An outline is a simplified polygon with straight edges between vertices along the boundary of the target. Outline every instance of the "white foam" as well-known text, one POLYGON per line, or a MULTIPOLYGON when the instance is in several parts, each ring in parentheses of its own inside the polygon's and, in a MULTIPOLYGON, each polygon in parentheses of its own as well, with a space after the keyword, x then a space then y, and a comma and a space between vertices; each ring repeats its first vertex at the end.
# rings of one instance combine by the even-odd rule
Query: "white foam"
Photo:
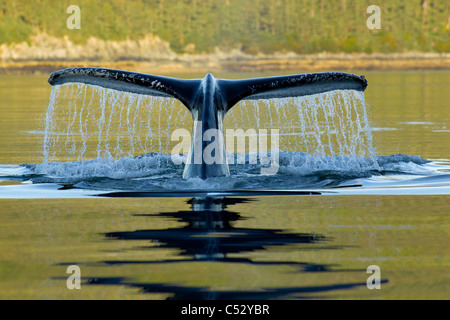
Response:
POLYGON ((89 179, 95 177, 102 177, 114 179, 126 179, 152 176, 174 166, 170 162, 170 156, 159 154, 153 154, 137 157, 123 157, 118 159, 108 158, 109 159, 101 158, 92 160, 61 162, 53 162, 38 164, 34 166, 34 173, 56 178, 89 179))
POLYGON ((31 169, 21 165, 10 165, 4 164, 6 165, 0 165, 0 177, 2 176, 6 177, 7 176, 18 176, 18 177, 34 173, 31 169))

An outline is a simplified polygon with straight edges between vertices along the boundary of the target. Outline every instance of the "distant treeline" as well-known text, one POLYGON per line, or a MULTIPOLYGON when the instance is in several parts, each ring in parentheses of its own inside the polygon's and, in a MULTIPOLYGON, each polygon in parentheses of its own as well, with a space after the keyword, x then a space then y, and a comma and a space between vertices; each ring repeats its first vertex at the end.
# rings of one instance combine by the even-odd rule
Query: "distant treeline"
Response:
POLYGON ((113 0, 106 1, 79 0, 0 0, 0 44, 27 41, 38 31, 57 37, 67 36, 76 43, 82 43, 91 37, 107 40, 139 39, 148 34, 153 34, 170 43, 171 49, 178 53, 212 52, 216 47, 222 50, 237 48, 248 54, 265 53, 269 54, 278 51, 291 51, 301 54, 324 52, 337 53, 341 52, 390 53, 417 51, 422 52, 450 52, 449 35, 450 20, 448 0, 242 0, 113 0), (70 15, 66 10, 71 5, 78 5, 81 11, 81 29, 67 29, 66 22, 70 15), (366 8, 374 4, 381 8, 381 28, 370 30, 365 23, 371 15, 366 8))

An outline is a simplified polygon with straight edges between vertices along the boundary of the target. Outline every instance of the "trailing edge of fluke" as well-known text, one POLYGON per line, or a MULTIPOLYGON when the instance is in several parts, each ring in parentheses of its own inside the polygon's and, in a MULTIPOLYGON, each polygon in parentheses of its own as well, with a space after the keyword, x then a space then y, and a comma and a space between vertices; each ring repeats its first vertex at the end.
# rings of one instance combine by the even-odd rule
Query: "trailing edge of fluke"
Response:
POLYGON ((336 90, 351 90, 364 91, 367 86, 367 80, 362 76, 346 73, 334 72, 305 74, 233 80, 223 79, 216 79, 209 73, 202 79, 180 79, 119 70, 99 68, 84 68, 80 67, 62 70, 52 73, 48 80, 51 85, 60 85, 65 83, 76 82, 99 86, 126 92, 178 99, 188 108, 192 115, 194 123, 190 152, 183 173, 183 178, 189 178, 198 177, 204 179, 212 177, 229 175, 224 142, 214 151, 219 153, 220 161, 208 164, 202 159, 200 163, 194 161, 194 156, 198 151, 202 154, 209 142, 202 139, 206 131, 210 129, 218 129, 223 135, 223 120, 228 110, 241 100, 252 99, 263 99, 295 97, 321 93, 336 90))

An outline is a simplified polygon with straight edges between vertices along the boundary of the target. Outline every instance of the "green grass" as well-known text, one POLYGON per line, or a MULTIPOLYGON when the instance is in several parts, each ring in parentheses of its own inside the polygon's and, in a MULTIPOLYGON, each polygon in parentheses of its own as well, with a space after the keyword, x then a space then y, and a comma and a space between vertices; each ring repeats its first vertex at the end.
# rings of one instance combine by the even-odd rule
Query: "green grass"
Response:
POLYGON ((175 52, 182 53, 189 46, 189 52, 211 52, 217 47, 223 50, 238 48, 249 54, 289 51, 300 53, 334 52, 338 53, 375 52, 393 53, 410 51, 429 52, 450 52, 449 37, 449 13, 446 1, 438 0, 412 1, 408 0, 383 0, 376 2, 381 10, 381 30, 369 30, 365 24, 370 15, 366 11, 368 6, 374 3, 370 0, 330 0, 324 1, 296 0, 229 0, 225 1, 207 0, 143 0, 127 1, 123 0, 101 1, 77 0, 81 13, 81 30, 69 30, 65 24, 71 13, 65 12, 72 1, 49 0, 29 1, 21 0, 11 1, 1 0, 0 5, 0 44, 29 41, 32 34, 39 31, 58 37, 67 36, 71 41, 82 43, 93 37, 105 40, 139 39, 148 34, 154 34, 167 41, 175 52))

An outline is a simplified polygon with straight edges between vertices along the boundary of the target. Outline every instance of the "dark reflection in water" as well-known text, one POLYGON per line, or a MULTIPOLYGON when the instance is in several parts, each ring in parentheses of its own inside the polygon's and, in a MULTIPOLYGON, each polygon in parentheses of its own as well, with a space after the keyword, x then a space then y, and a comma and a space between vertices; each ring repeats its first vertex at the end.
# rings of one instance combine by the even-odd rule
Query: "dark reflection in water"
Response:
MULTIPOLYGON (((227 210, 229 206, 240 203, 247 203, 254 200, 242 198, 210 197, 192 198, 187 202, 192 206, 190 211, 164 212, 149 215, 143 214, 138 215, 153 219, 157 217, 171 218, 183 223, 182 227, 165 229, 127 231, 123 232, 109 232, 104 236, 117 240, 139 240, 150 241, 153 245, 139 247, 140 250, 178 249, 179 254, 172 259, 160 260, 112 260, 100 261, 101 265, 163 264, 208 261, 213 261, 225 263, 239 263, 255 265, 277 265, 290 266, 299 272, 344 272, 355 271, 365 273, 365 270, 333 270, 331 265, 289 261, 255 261, 249 258, 236 256, 255 251, 269 250, 280 247, 287 249, 294 247, 298 250, 340 249, 342 247, 330 245, 331 239, 322 235, 303 233, 291 233, 278 229, 238 228, 232 226, 235 222, 244 218, 238 213, 227 210)), ((161 283, 140 283, 124 277, 93 277, 85 279, 88 285, 123 285, 138 288, 145 293, 168 293, 171 299, 192 300, 200 300, 275 299, 310 298, 313 294, 353 288, 366 285, 366 283, 345 283, 317 286, 268 288, 258 288, 253 291, 214 291, 207 287, 194 287, 161 283)))
MULTIPOLYGON (((204 198, 192 198, 187 202, 191 205, 192 211, 164 212, 154 215, 148 215, 142 214, 137 216, 174 218, 179 222, 188 224, 181 227, 162 230, 139 230, 128 232, 110 232, 104 236, 122 240, 148 240, 159 243, 158 247, 152 246, 144 248, 150 250, 158 250, 162 248, 174 248, 180 250, 179 255, 186 258, 160 261, 103 261, 107 264, 142 263, 174 263, 194 261, 216 261, 259 264, 298 264, 275 261, 269 262, 255 262, 247 258, 229 257, 230 254, 244 253, 259 250, 264 250, 268 246, 285 246, 289 244, 317 243, 326 241, 325 237, 312 234, 295 234, 276 229, 237 228, 232 226, 234 222, 243 219, 238 213, 226 210, 228 206, 251 201, 247 199, 233 198, 217 198, 208 197, 204 198)), ((315 266, 307 264, 299 264, 300 266, 313 270, 325 270, 327 266, 321 265, 315 266)))
MULTIPOLYGON (((310 294, 321 293, 337 290, 351 289, 357 287, 366 285, 366 283, 359 283, 337 284, 318 286, 292 287, 265 289, 261 291, 212 291, 207 287, 193 287, 170 285, 158 283, 135 283, 125 278, 109 278, 89 278, 87 284, 112 285, 124 285, 136 288, 140 288, 141 292, 146 293, 162 293, 173 294, 168 300, 257 300, 280 299, 307 299, 316 298, 310 294)), ((383 284, 385 281, 381 281, 383 284)))

